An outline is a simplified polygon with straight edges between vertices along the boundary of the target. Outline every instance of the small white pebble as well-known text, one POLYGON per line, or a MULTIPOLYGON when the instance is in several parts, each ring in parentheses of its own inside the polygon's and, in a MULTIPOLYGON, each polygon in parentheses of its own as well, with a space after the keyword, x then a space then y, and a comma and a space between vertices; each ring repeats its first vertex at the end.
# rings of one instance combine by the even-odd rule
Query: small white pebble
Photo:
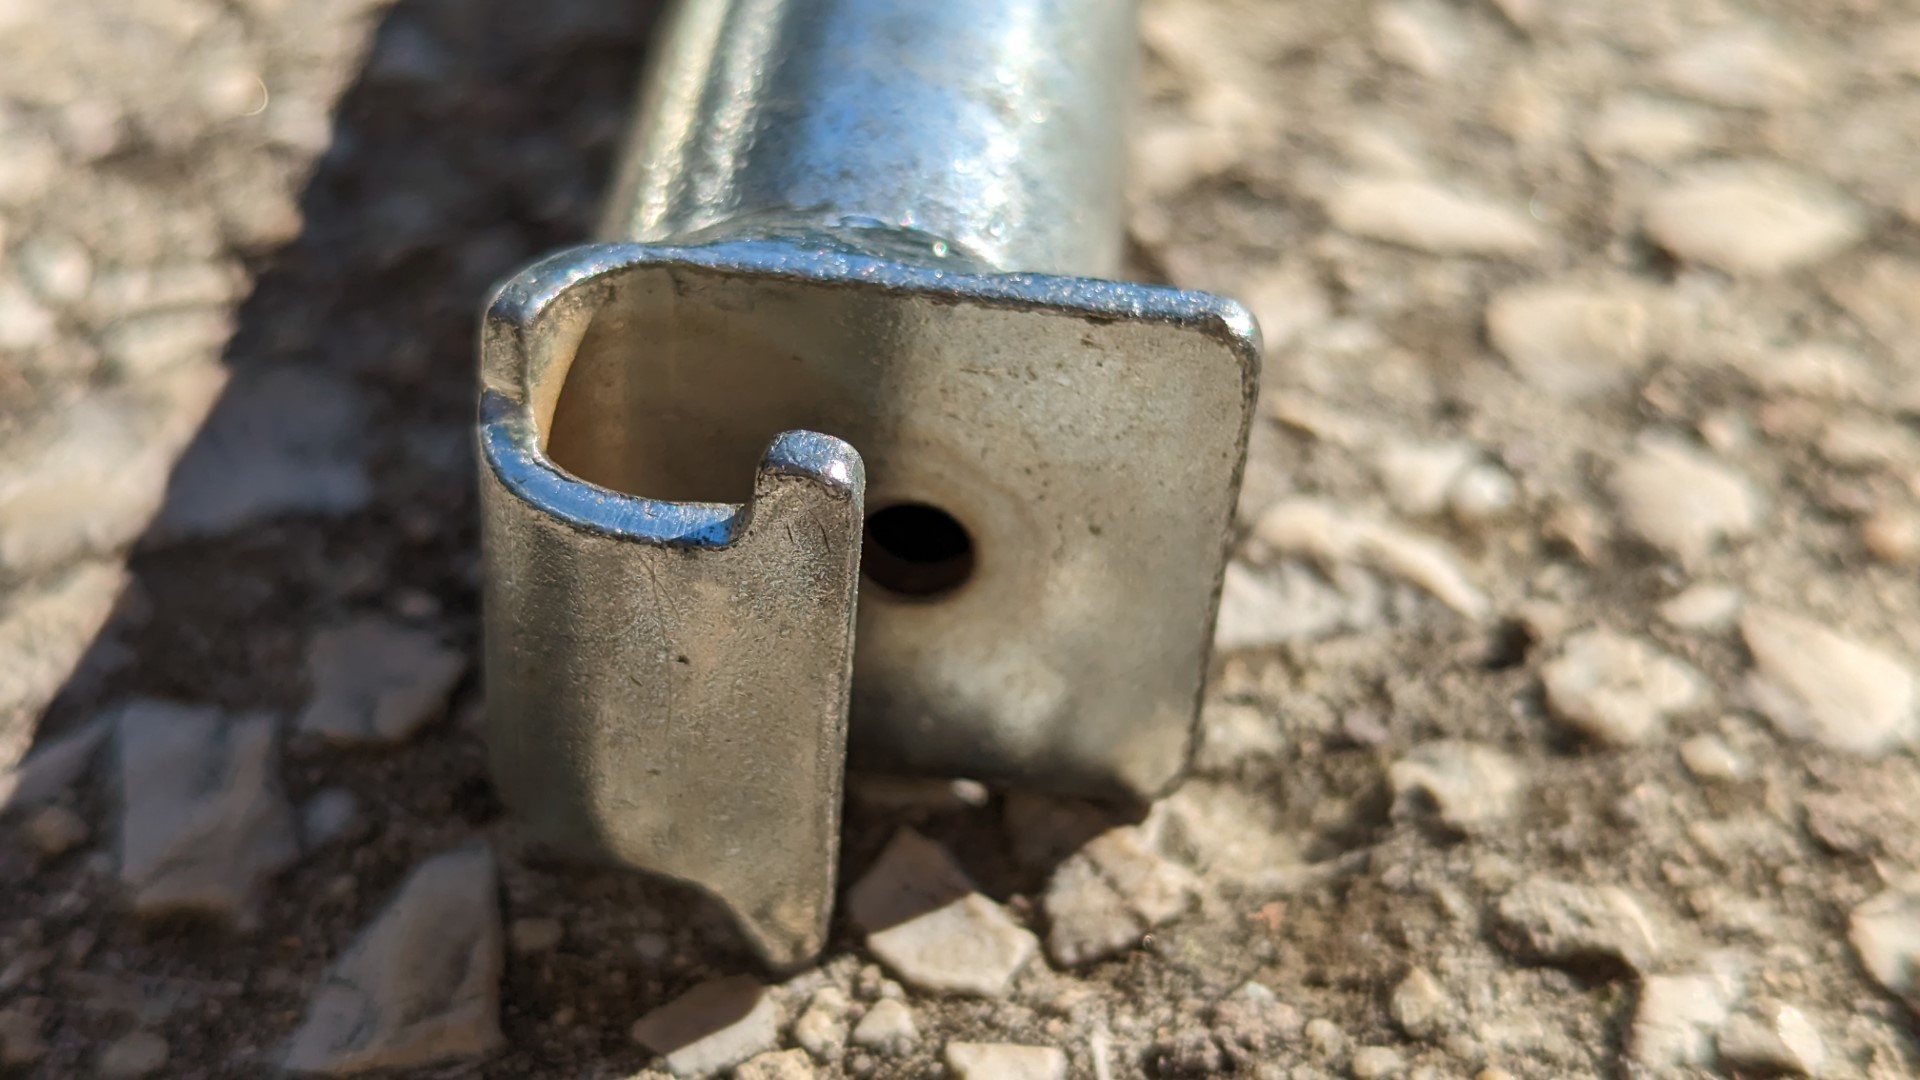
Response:
POLYGON ((1354 513, 1344 506, 1319 500, 1294 498, 1281 501, 1263 512, 1253 528, 1254 541, 1276 555, 1297 554, 1325 564, 1359 562, 1414 584, 1463 616, 1476 620, 1486 617, 1490 604, 1486 595, 1470 578, 1456 553, 1442 541, 1354 513))
POLYGON ((1708 109, 1663 99, 1624 95, 1608 101, 1591 123, 1583 139, 1588 153, 1600 164, 1611 166, 1629 159, 1658 164, 1682 159, 1705 146, 1716 134, 1716 125, 1708 109))
POLYGON ((1720 1059, 1726 1064, 1772 1074, 1815 1076, 1821 1072, 1826 1060, 1825 1043, 1818 1030, 1801 1010, 1789 1005, 1770 1003, 1746 1009, 1732 1017, 1720 1031, 1717 1040, 1720 1059))
POLYGON ((944 1056, 947 1067, 956 1080, 1065 1080, 1068 1064, 1065 1054, 1055 1047, 953 1042, 947 1044, 944 1056))
POLYGON ((1913 1012, 1920 1016, 1920 873, 1894 880, 1885 891, 1855 907, 1850 915, 1849 940, 1863 968, 1884 988, 1902 999, 1913 1012))
POLYGON ((1601 743, 1618 746, 1642 742, 1655 733, 1664 718, 1698 707, 1708 696, 1707 682, 1695 669, 1639 639, 1602 629, 1582 632, 1569 640, 1561 654, 1541 670, 1549 709, 1558 718, 1601 743))
POLYGON ((1688 739, 1680 745, 1680 755, 1683 763, 1690 773, 1699 779, 1711 781, 1732 781, 1745 778, 1751 772, 1751 765, 1717 736, 1702 734, 1688 739))
POLYGON ((794 1022, 791 1033, 793 1040, 819 1061, 829 1063, 838 1061, 844 1056, 848 1033, 847 1018, 852 1006, 844 991, 834 986, 827 986, 816 991, 798 1020, 794 1022))
POLYGON ((1873 395, 1878 381, 1872 363, 1856 350, 1844 345, 1815 341, 1782 350, 1758 352, 1745 358, 1740 365, 1741 371, 1771 394, 1833 401, 1866 401, 1873 395))
POLYGON ((1732 586, 1702 583, 1694 585, 1662 603, 1658 609, 1661 618, 1675 627, 1694 630, 1717 630, 1730 626, 1737 617, 1744 599, 1742 593, 1732 586))
POLYGON ((1658 68, 1663 79, 1676 90, 1709 103, 1726 106, 1760 108, 1778 106, 1806 100, 1815 89, 1814 74, 1806 62, 1788 47, 1795 42, 1758 23, 1734 22, 1686 42, 1663 58, 1658 68))
POLYGON ((1393 0, 1388 3, 1375 5, 1373 11, 1374 46, 1383 58, 1429 78, 1445 77, 1465 58, 1468 41, 1455 10, 1449 5, 1428 0, 1393 0))
POLYGON ((1330 1056, 1338 1053, 1345 1047, 1345 1033, 1334 1023, 1324 1018, 1316 1018, 1307 1022, 1303 1030, 1305 1036, 1319 1054, 1330 1056))
POLYGON ((1691 564, 1704 558, 1725 540, 1744 538, 1759 529, 1764 513, 1764 501, 1751 482, 1738 470, 1676 439, 1655 435, 1641 438, 1633 451, 1621 460, 1610 479, 1610 487, 1626 524, 1645 541, 1691 564))
POLYGON ((1435 515, 1447 506, 1451 492, 1458 480, 1475 462, 1478 453, 1471 445, 1461 442, 1433 444, 1395 441, 1385 446, 1380 453, 1377 465, 1381 481, 1389 502, 1401 513, 1418 516, 1435 515))
POLYGON ((1624 384, 1651 360, 1650 317, 1641 289, 1633 285, 1546 282, 1519 285, 1497 294, 1488 305, 1485 315, 1488 338, 1519 376, 1536 388, 1557 397, 1577 400, 1624 384))
POLYGON ((1391 1048, 1382 1046, 1370 1046, 1357 1049, 1352 1056, 1350 1069, 1356 1080, 1382 1080, 1399 1074, 1404 1063, 1400 1054, 1391 1048))
POLYGON ((1879 561, 1892 564, 1911 564, 1920 556, 1920 515, 1903 509, 1877 511, 1868 517, 1860 526, 1862 542, 1869 553, 1879 561))
POLYGON ((1445 1033, 1451 1019, 1453 1003, 1439 982, 1423 968, 1415 967, 1398 984, 1389 999, 1389 1013, 1402 1030, 1416 1038, 1431 1039, 1445 1033))
POLYGON ((1491 462, 1482 462, 1469 467, 1457 477, 1448 492, 1448 508, 1452 517, 1463 525, 1497 520, 1512 510, 1518 500, 1518 490, 1513 478, 1505 469, 1491 462))
POLYGON ((1648 970, 1662 954, 1665 942, 1654 921, 1635 895, 1622 887, 1584 885, 1537 875, 1507 891, 1497 902, 1495 914, 1512 932, 1507 941, 1521 952, 1552 963, 1582 962, 1598 956, 1613 956, 1639 972, 1648 970))
POLYGON ((1526 776, 1512 758, 1491 746, 1459 740, 1440 740, 1417 746, 1388 769, 1396 816, 1417 808, 1413 796, 1430 805, 1442 824, 1463 834, 1489 831, 1510 817, 1526 793, 1526 776))
POLYGON ((764 1052, 738 1066, 731 1074, 732 1080, 815 1080, 817 1074, 806 1051, 801 1049, 777 1050, 764 1052))
POLYGON ((1911 668, 1900 658, 1800 616, 1773 609, 1751 607, 1740 617, 1741 632, 1756 666, 1746 689, 1755 706, 1785 735, 1814 741, 1833 749, 1863 755, 1878 755, 1913 740, 1916 702, 1920 702, 1920 687, 1911 668))
POLYGON ((1646 210, 1646 230, 1662 247, 1683 260, 1707 264, 1732 273, 1772 275, 1822 260, 1856 243, 1865 232, 1866 220, 1858 205, 1823 180, 1766 162, 1716 162, 1687 170, 1654 196, 1646 210))
POLYGON ((895 1054, 904 1052, 918 1042, 920 1037, 911 1008, 899 1000, 883 999, 874 1004, 853 1028, 850 1039, 854 1045, 895 1054))
POLYGON ((1327 210, 1335 225, 1350 234, 1438 254, 1516 255, 1534 251, 1543 244, 1544 230, 1520 209, 1490 199, 1423 180, 1395 178, 1359 178, 1335 188, 1327 202, 1327 210))

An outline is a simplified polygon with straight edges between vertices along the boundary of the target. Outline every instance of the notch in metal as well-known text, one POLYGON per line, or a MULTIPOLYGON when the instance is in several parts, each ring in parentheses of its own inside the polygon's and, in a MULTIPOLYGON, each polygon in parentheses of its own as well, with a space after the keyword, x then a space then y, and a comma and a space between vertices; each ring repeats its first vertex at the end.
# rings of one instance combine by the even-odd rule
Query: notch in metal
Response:
POLYGON ((692 882, 719 897, 776 967, 802 962, 821 948, 831 907, 843 766, 968 777, 1000 786, 1143 800, 1174 784, 1187 764, 1251 415, 1259 346, 1252 320, 1239 305, 1207 294, 1104 280, 1118 266, 1121 127, 1132 89, 1133 8, 1114 0, 688 0, 668 21, 605 232, 612 240, 549 257, 503 286, 484 320, 480 432, 490 741, 503 795, 536 835, 570 849, 692 882))

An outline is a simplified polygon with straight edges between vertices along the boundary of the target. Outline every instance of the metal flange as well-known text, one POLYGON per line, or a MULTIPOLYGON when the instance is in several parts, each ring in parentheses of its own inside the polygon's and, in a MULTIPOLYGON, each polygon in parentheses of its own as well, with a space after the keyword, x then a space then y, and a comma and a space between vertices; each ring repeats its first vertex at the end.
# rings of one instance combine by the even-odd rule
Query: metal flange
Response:
POLYGON ((1117 261, 1120 133, 1134 50, 1131 5, 1103 0, 998 0, 966 6, 915 0, 695 0, 669 24, 607 230, 616 240, 551 256, 503 286, 485 317, 480 425, 489 721, 496 776, 512 808, 550 843, 702 885, 730 908, 770 963, 792 965, 819 951, 830 911, 843 764, 1098 797, 1150 798, 1178 780, 1189 753, 1255 391, 1258 334, 1244 308, 1210 294, 1102 280, 1117 261))

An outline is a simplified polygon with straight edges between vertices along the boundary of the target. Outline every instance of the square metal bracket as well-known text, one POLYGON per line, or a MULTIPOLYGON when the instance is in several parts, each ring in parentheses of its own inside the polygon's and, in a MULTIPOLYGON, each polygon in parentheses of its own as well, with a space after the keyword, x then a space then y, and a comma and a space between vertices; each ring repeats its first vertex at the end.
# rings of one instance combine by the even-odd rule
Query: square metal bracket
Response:
MULTIPOLYGON (((1043 250, 970 229, 965 187, 942 175, 917 213, 795 209, 824 149, 804 142, 806 168, 764 212, 741 204, 772 183, 752 161, 809 117, 844 113, 836 85, 767 86, 835 33, 871 37, 870 16, 925 35, 949 17, 924 3, 851 0, 780 4, 798 60, 729 22, 747 3, 688 3, 650 90, 652 118, 616 222, 635 235, 672 234, 674 242, 611 242, 560 252, 501 287, 483 322, 480 422, 489 732, 502 793, 535 834, 562 847, 696 883, 722 899, 771 963, 795 964, 819 950, 830 910, 843 768, 964 776, 1005 787, 1144 801, 1174 784, 1187 765, 1254 402, 1259 335, 1243 307, 1210 294, 1057 273, 1009 272, 1005 259, 1047 265, 1112 247, 1053 227, 1043 250), (763 137, 742 144, 714 189, 715 148, 760 123, 763 137), (744 49, 770 64, 751 87, 725 83, 744 49), (704 192, 676 211, 671 191, 704 192)), ((1055 69, 1063 61, 979 29, 957 44, 1046 69, 1057 97, 1017 101, 1025 113, 964 111, 983 91, 925 83, 925 73, 876 57, 861 76, 891 79, 912 107, 998 129, 930 131, 904 162, 845 193, 861 208, 912 195, 909 174, 943 144, 960 161, 1000 129, 1010 145, 1045 123, 1098 122, 1113 80, 1071 81, 1055 69)), ((1041 208, 1078 182, 1009 167, 971 195, 991 222, 1010 183, 1041 208)), ((993 0, 1063 36, 1092 22, 1110 37, 1119 4, 1087 7, 993 0)), ((900 104, 869 106, 898 128, 900 104)))

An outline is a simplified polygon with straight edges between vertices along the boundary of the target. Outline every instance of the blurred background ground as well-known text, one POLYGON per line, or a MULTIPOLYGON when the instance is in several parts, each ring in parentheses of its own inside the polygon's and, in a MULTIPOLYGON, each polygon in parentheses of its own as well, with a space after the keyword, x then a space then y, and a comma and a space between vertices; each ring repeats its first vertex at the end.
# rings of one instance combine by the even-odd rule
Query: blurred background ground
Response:
POLYGON ((24 1075, 255 1076, 286 1063, 329 1074, 387 1065, 410 1075, 627 1077, 651 1069, 761 1076, 1611 1076, 1920 1074, 1920 683, 1920 13, 1892 0, 1818 4, 1705 0, 1157 0, 1148 6, 1131 228, 1135 275, 1239 296, 1262 318, 1270 351, 1195 779, 1132 826, 1094 809, 949 784, 854 784, 843 880, 966 876, 985 894, 967 918, 886 938, 841 919, 822 965, 756 994, 725 982, 685 1007, 738 1021, 676 1059, 650 1052, 682 992, 755 967, 720 915, 681 891, 532 857, 500 822, 476 732, 471 326, 488 282, 589 231, 653 10, 634 1, 0 0, 0 881, 0 1061, 24 1075))

